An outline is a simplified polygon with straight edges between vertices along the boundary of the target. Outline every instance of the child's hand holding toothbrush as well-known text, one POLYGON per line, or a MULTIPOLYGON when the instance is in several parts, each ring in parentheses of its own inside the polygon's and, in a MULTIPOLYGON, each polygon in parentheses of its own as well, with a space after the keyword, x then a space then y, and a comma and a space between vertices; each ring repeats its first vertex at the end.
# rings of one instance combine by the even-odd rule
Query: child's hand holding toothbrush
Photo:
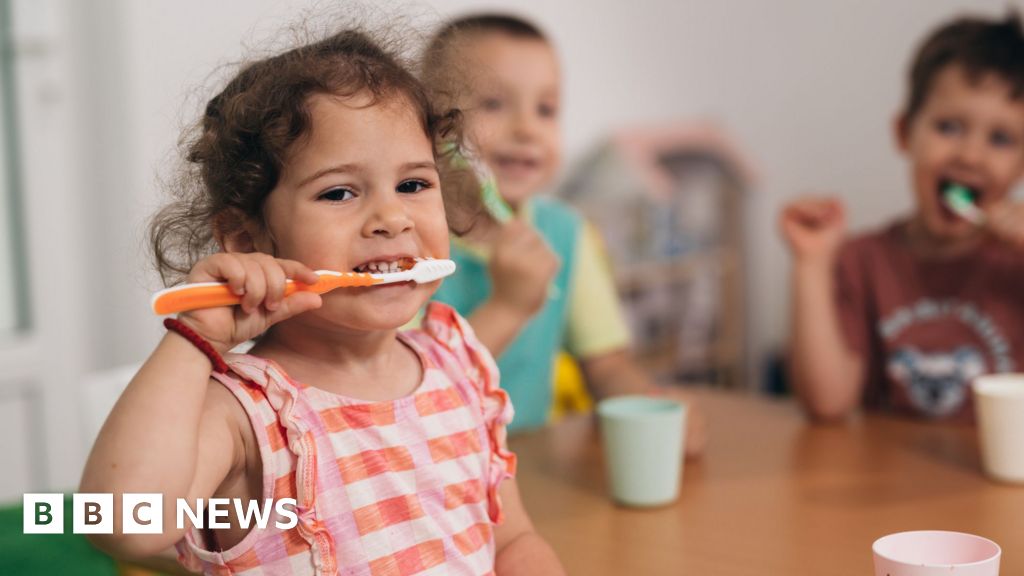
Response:
POLYGON ((965 186, 955 183, 950 183, 943 191, 943 200, 951 210, 965 220, 985 229, 997 238, 1008 243, 1016 248, 1024 250, 1024 202, 1003 199, 986 206, 979 205, 976 199, 978 195, 965 186))
POLYGON ((474 181, 472 185, 478 189, 483 208, 498 231, 491 236, 492 259, 490 273, 493 289, 492 301, 521 319, 524 323, 542 308, 550 292, 551 283, 560 266, 560 260, 536 229, 516 217, 514 210, 500 194, 494 173, 480 158, 477 152, 463 148, 457 161, 470 167, 474 181))
POLYGON ((322 303, 320 295, 313 292, 299 291, 289 296, 284 296, 286 280, 290 279, 309 284, 316 282, 319 278, 314 271, 299 262, 274 258, 266 254, 258 253, 217 253, 201 260, 193 268, 186 279, 187 283, 208 282, 226 282, 233 292, 242 297, 240 306, 225 306, 194 310, 180 314, 179 319, 208 341, 218 352, 223 353, 261 334, 274 324, 296 315, 319 307, 322 303))
POLYGON ((493 300, 526 319, 532 316, 542 308, 548 296, 550 286, 560 266, 560 260, 537 230, 517 218, 503 224, 494 239, 490 271, 493 288, 493 300))
POLYGON ((984 209, 986 227, 996 237, 1020 250, 1024 250, 1024 202, 1004 200, 984 209))
POLYGON ((469 318, 478 338, 497 358, 535 314, 540 311, 549 296, 552 281, 561 264, 560 260, 537 230, 518 219, 512 219, 500 225, 493 231, 488 243, 492 249, 489 273, 492 284, 492 292, 490 298, 475 310, 469 318))

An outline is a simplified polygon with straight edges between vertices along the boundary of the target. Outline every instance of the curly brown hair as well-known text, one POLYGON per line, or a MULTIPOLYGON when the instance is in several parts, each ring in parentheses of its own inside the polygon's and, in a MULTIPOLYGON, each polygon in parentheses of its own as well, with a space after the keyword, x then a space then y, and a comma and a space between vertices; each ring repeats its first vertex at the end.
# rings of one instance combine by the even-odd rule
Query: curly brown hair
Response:
MULTIPOLYGON (((446 162, 438 142, 458 137, 459 113, 454 108, 438 114, 424 88, 400 56, 388 51, 362 31, 348 30, 243 66, 223 90, 209 101, 200 120, 181 139, 185 166, 173 188, 175 200, 157 213, 150 224, 149 236, 157 270, 166 286, 180 281, 199 259, 218 250, 215 234, 227 234, 237 229, 245 219, 264 223, 262 211, 266 198, 276 186, 289 148, 310 132, 311 118, 308 106, 311 97, 323 93, 345 98, 365 93, 371 96, 371 105, 396 99, 405 100, 415 111, 423 129, 433 143, 443 183, 451 175, 450 162, 446 162)), ((457 231, 451 215, 476 212, 464 209, 477 198, 477 193, 459 193, 459 186, 442 186, 450 226, 457 231)))

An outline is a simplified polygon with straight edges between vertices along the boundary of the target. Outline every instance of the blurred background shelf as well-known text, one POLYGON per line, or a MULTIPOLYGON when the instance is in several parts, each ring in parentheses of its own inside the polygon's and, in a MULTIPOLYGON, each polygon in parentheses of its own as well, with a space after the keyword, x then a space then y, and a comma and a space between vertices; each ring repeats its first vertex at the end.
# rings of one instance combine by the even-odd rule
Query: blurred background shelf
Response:
POLYGON ((637 360, 660 380, 681 383, 703 383, 725 388, 748 387, 748 323, 746 286, 745 207, 752 178, 745 162, 721 131, 708 124, 679 124, 649 129, 625 130, 613 136, 578 163, 560 191, 562 197, 577 207, 598 229, 632 332, 637 360))

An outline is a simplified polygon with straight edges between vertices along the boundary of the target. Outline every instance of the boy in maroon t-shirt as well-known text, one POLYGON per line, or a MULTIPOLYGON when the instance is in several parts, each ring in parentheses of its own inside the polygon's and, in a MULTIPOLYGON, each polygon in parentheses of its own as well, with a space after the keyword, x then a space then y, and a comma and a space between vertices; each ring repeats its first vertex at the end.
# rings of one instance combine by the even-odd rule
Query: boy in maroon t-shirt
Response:
POLYGON ((969 415, 969 382, 981 373, 1024 371, 1024 206, 1007 198, 1024 173, 1024 40, 1018 15, 1012 14, 1002 22, 964 17, 937 29, 918 50, 910 72, 910 95, 895 125, 896 140, 910 164, 916 208, 913 213, 882 230, 846 240, 843 204, 836 198, 803 198, 787 205, 780 216, 782 232, 794 256, 792 330, 789 345, 791 382, 811 416, 827 420, 842 417, 862 403, 932 417, 951 418, 969 415), (984 215, 984 223, 974 224, 950 209, 943 200, 944 190, 956 185, 967 189, 984 215))

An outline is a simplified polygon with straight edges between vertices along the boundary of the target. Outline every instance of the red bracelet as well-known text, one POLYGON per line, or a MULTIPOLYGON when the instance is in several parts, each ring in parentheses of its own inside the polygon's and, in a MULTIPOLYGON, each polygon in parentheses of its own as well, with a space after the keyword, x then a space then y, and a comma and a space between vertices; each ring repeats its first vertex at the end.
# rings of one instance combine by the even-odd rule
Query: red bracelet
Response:
POLYGON ((182 322, 173 318, 166 318, 163 323, 164 327, 169 330, 177 333, 186 339, 208 357, 212 364, 214 372, 223 373, 227 373, 229 368, 225 361, 209 342, 182 322))

